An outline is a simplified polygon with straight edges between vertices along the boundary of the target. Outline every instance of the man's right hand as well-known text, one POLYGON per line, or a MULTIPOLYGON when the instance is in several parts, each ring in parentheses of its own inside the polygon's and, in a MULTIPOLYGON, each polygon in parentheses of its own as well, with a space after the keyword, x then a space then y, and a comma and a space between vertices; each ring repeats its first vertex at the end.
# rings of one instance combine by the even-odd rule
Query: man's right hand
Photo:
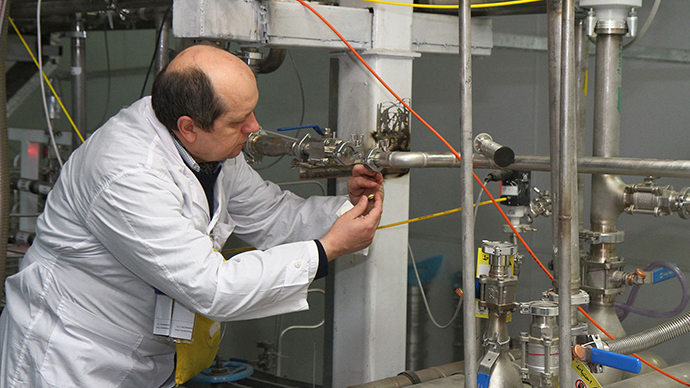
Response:
POLYGON ((364 215, 370 202, 366 196, 361 197, 356 206, 344 214, 336 220, 328 232, 320 241, 325 251, 329 261, 343 255, 353 253, 361 250, 369 246, 373 239, 383 211, 382 206, 383 199, 380 193, 376 192, 374 200, 373 207, 366 215, 364 215))

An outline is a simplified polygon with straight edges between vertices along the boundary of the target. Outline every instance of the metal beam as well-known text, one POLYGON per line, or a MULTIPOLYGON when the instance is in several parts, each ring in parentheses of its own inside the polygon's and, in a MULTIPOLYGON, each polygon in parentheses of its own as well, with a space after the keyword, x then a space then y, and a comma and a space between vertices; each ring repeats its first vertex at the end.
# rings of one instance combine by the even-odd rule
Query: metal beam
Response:
MULTIPOLYGON (((690 63, 690 50, 664 48, 638 45, 635 45, 623 51, 623 57, 628 59, 639 60, 647 60, 660 62, 681 63, 690 63)), ((522 50, 543 51, 547 50, 547 37, 503 33, 493 32, 493 48, 499 48, 518 49, 522 50)), ((595 53, 595 46, 590 43, 589 48, 590 53, 595 53)))
MULTIPOLYGON (((225 40, 266 47, 303 47, 344 49, 344 45, 327 26, 297 3, 273 1, 261 2, 248 2, 235 0, 176 1, 173 6, 173 35, 179 38, 225 40)), ((457 28, 458 16, 414 13, 412 17, 412 50, 425 53, 457 54, 459 48, 457 28)), ((375 33, 373 27, 372 14, 368 8, 355 8, 312 4, 345 38, 356 49, 373 49, 372 37, 375 33)), ((473 19, 472 24, 472 55, 490 55, 492 46, 491 19, 473 19)))

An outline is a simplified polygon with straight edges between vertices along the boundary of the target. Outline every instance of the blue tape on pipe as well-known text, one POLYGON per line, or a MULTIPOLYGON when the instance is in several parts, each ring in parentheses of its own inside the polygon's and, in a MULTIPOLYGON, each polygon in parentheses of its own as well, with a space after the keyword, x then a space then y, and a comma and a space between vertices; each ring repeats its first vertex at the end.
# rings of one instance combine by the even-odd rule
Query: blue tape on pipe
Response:
POLYGON ((601 349, 591 348, 590 362, 606 366, 633 373, 639 373, 641 369, 641 361, 634 357, 616 353, 606 351, 601 349))

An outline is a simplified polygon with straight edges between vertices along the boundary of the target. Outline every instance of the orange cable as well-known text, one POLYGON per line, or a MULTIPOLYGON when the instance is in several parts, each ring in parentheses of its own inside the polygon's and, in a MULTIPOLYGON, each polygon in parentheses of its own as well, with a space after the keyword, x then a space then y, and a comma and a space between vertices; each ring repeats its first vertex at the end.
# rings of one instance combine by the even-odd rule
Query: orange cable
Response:
MULTIPOLYGON (((407 109, 441 140, 451 151, 455 155, 458 160, 463 160, 459 154, 441 135, 394 92, 388 85, 368 64, 336 29, 319 13, 307 3, 303 0, 296 0, 307 8, 329 27, 359 60, 382 85, 407 109)), ((553 282, 554 277, 537 257, 510 221, 495 199, 475 173, 473 171, 473 177, 487 194, 494 205, 523 245, 540 267, 553 282)), ((645 360, 638 355, 633 353, 634 356, 655 370, 672 379, 686 386, 690 386, 689 384, 663 371, 645 360)), ((613 337, 578 305, 578 310, 589 320, 606 335, 613 340, 613 337)))

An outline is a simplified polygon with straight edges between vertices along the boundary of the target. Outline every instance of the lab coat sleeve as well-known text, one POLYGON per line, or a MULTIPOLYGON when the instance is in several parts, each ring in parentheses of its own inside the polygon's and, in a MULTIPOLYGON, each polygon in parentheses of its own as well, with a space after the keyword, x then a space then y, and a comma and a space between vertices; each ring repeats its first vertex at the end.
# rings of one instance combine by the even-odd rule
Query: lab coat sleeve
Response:
POLYGON ((215 320, 249 319, 307 309, 306 295, 308 286, 317 271, 319 254, 313 240, 278 246, 269 250, 248 252, 224 262, 221 255, 214 251, 210 238, 195 227, 194 222, 184 213, 189 206, 183 206, 188 199, 185 192, 161 172, 148 171, 143 168, 120 174, 105 184, 95 195, 87 216, 87 224, 91 232, 119 262, 135 275, 192 309, 215 320))
POLYGON ((247 165, 246 161, 241 156, 226 162, 223 185, 227 192, 227 213, 235 225, 234 233, 247 242, 260 249, 290 242, 319 239, 325 235, 339 215, 350 208, 348 199, 344 196, 331 197, 315 196, 304 199, 288 191, 283 191, 276 184, 262 179, 257 172, 247 165))

